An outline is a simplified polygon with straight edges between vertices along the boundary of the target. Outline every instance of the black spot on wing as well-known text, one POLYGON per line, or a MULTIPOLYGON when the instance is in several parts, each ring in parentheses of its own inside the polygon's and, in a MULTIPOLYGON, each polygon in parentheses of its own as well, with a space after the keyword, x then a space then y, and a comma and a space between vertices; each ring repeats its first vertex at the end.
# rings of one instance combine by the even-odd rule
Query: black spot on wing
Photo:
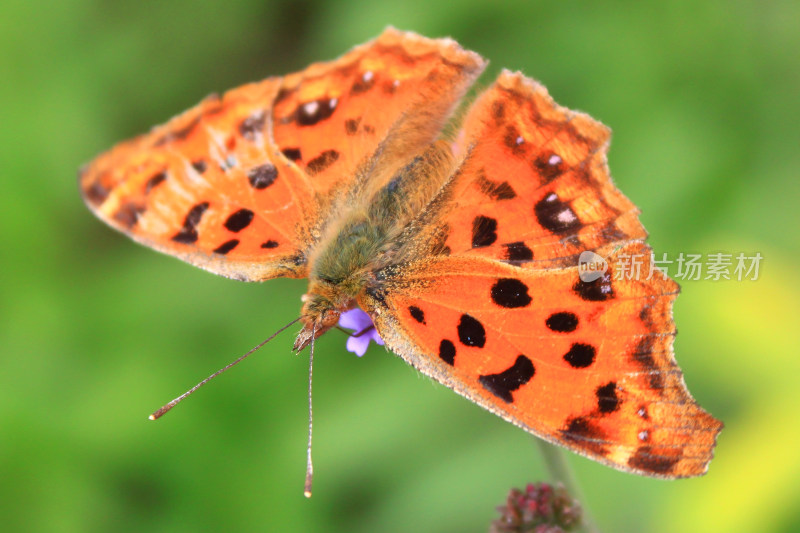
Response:
POLYGON ((617 395, 616 382, 610 382, 605 385, 598 387, 595 392, 597 399, 598 408, 600 412, 605 414, 613 412, 619 409, 620 401, 621 401, 617 395))
POLYGON ((519 355, 512 366, 500 373, 480 376, 479 381, 486 390, 508 403, 513 402, 512 392, 529 382, 535 373, 535 368, 531 360, 524 355, 519 355))
POLYGON ((149 178, 145 185, 145 194, 149 194, 154 188, 166 180, 167 176, 166 171, 161 171, 149 178))
POLYGON ((555 193, 549 193, 534 206, 534 212, 540 224, 550 232, 560 234, 571 233, 580 228, 582 225, 576 214, 568 204, 560 200, 555 193))
POLYGON ((261 248, 266 249, 272 249, 278 247, 279 243, 273 240, 268 240, 266 241, 260 245, 261 248))
POLYGON ((360 94, 368 91, 374 87, 376 79, 373 71, 365 71, 357 80, 351 87, 350 93, 354 95, 360 94))
POLYGON ((585 368, 589 366, 594 362, 596 355, 596 349, 590 345, 582 343, 573 343, 567 353, 562 358, 574 368, 585 368))
POLYGON ((533 251, 522 242, 513 242, 502 245, 506 248, 505 256, 505 260, 511 263, 519 263, 533 261, 533 251))
POLYGON ((447 339, 443 339, 440 343, 439 348, 439 357, 444 361, 450 365, 454 365, 455 358, 456 354, 456 350, 455 346, 452 341, 447 339))
POLYGON ((219 254, 225 255, 238 246, 240 241, 237 239, 232 239, 222 244, 213 251, 219 254))
POLYGON ((207 165, 206 161, 202 159, 198 159, 198 160, 192 162, 191 164, 195 171, 196 171, 200 174, 203 174, 207 169, 207 165))
POLYGON ((99 181, 94 181, 85 191, 86 198, 93 206, 98 206, 104 202, 110 193, 110 189, 102 185, 99 181))
POLYGON ((547 327, 552 331, 562 333, 566 333, 574 331, 577 327, 578 323, 578 318, 574 313, 568 312, 560 312, 549 315, 545 322, 547 327))
POLYGON ((256 140, 257 136, 262 134, 266 120, 266 113, 262 110, 260 110, 255 112, 246 118, 239 124, 238 129, 242 137, 250 141, 256 140))
POLYGON ((425 324, 425 316, 423 311, 419 308, 415 306, 411 306, 408 308, 411 316, 414 320, 421 324, 425 324))
POLYGON ((334 163, 338 159, 340 154, 335 150, 326 150, 308 162, 306 169, 310 175, 314 175, 324 170, 334 163))
POLYGON ((136 223, 138 221, 139 215, 145 211, 146 207, 129 202, 121 205, 113 217, 113 219, 130 230, 136 223))
POLYGON ((224 224, 225 228, 232 232, 238 232, 249 226, 253 219, 254 215, 252 210, 242 208, 230 215, 226 220, 224 224))
POLYGON ((528 293, 528 287, 521 280, 510 278, 501 278, 491 287, 491 297, 494 303, 505 308, 520 308, 530 305, 532 299, 528 293))
POLYGON ((597 454, 604 454, 606 449, 602 441, 605 441, 605 433, 591 421, 583 417, 571 417, 565 424, 564 428, 560 432, 564 440, 578 444, 581 448, 589 450, 597 454))
POLYGON ((585 282, 579 279, 572 287, 574 292, 582 299, 588 301, 604 301, 614 297, 614 293, 611 281, 611 274, 608 272, 599 278, 590 282, 585 282))
POLYGON ((476 182, 481 191, 490 198, 497 201, 516 198, 517 194, 511 185, 507 181, 497 182, 490 180, 482 173, 476 178, 476 182))
POLYGON ((324 120, 328 119, 334 112, 338 103, 338 98, 324 98, 300 104, 293 115, 296 119, 298 126, 313 126, 324 120))
POLYGON ((176 234, 172 238, 173 241, 186 244, 191 244, 197 241, 198 237, 196 227, 209 206, 209 202, 202 202, 192 207, 185 217, 182 229, 176 234))
POLYGON ((524 139, 519 132, 514 126, 507 126, 504 138, 504 144, 511 150, 514 155, 519 156, 523 155, 526 150, 522 147, 525 143, 524 139))
POLYGON ((355 119, 347 119, 345 122, 345 131, 347 135, 355 135, 358 131, 359 124, 361 120, 360 116, 359 118, 355 119))
POLYGON ((650 445, 645 445, 639 447, 635 453, 629 458, 628 463, 630 467, 662 475, 669 474, 677 463, 680 461, 680 455, 668 455, 658 454, 650 445))
POLYGON ((489 246, 497 240, 497 219, 479 215, 473 220, 472 227, 472 247, 475 248, 489 246))
POLYGON ((288 148, 282 148, 281 152, 285 157, 291 161, 296 162, 302 159, 302 156, 300 148, 290 147, 288 148))
POLYGON ((484 191, 489 195, 496 200, 507 200, 511 199, 516 198, 517 194, 510 184, 506 181, 497 184, 493 184, 491 188, 484 191))
POLYGON ((534 169, 543 177, 543 182, 548 183, 556 178, 565 172, 567 168, 561 157, 553 152, 547 152, 539 155, 533 162, 534 169))
POLYGON ((467 346, 471 346, 481 348, 485 345, 486 339, 486 332, 484 326, 475 318, 467 314, 462 314, 457 328, 458 336, 461 343, 467 346))
POLYGON ((258 190, 262 190, 272 185, 278 176, 278 172, 275 166, 270 163, 264 163, 264 164, 251 168, 247 173, 248 181, 252 187, 258 190))

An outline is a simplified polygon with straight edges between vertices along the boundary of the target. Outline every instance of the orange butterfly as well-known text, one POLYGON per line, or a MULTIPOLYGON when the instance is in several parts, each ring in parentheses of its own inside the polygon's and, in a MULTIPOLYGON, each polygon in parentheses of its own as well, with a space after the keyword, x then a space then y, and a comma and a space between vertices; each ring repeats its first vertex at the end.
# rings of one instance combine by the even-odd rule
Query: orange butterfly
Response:
POLYGON ((447 38, 434 40, 389 28, 380 36, 331 62, 313 64, 303 71, 246 85, 212 97, 147 134, 115 146, 82 170, 79 184, 88 207, 102 220, 141 243, 221 275, 245 281, 261 281, 280 276, 310 279, 301 314, 302 327, 294 346, 298 351, 336 324, 342 312, 358 306, 369 314, 387 346, 417 369, 488 410, 542 438, 618 469, 668 479, 705 473, 722 425, 693 402, 674 359, 672 307, 679 286, 660 274, 646 280, 612 278, 611 272, 627 256, 641 254, 650 269, 650 252, 636 207, 612 184, 605 161, 610 131, 588 116, 557 106, 542 86, 519 73, 505 72, 468 108, 460 132, 444 140, 439 136, 462 96, 486 65, 484 59, 447 38), (579 278, 578 256, 588 249, 607 259, 610 271, 590 282, 579 278))

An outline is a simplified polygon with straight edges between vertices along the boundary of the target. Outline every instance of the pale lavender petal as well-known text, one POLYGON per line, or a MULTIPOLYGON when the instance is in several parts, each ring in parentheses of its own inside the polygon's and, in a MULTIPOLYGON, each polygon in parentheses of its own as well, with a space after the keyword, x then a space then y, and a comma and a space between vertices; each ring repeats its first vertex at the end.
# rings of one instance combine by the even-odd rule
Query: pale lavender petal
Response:
POLYGON ((377 344, 381 346, 385 344, 383 340, 379 334, 376 329, 374 329, 370 331, 370 335, 373 341, 377 344))
POLYGON ((360 337, 356 337, 352 336, 348 338, 346 345, 347 350, 354 353, 359 357, 363 356, 366 352, 368 348, 370 340, 370 336, 364 335, 360 337))
POLYGON ((355 308, 341 313, 339 320, 339 326, 356 331, 360 331, 370 326, 372 323, 369 315, 359 308, 355 308))
POLYGON ((371 340, 377 344, 383 346, 384 342, 378 333, 373 324, 369 315, 359 308, 355 308, 347 311, 340 315, 339 326, 352 330, 356 333, 366 330, 365 333, 358 337, 352 336, 348 338, 346 345, 347 350, 357 354, 360 357, 365 354, 371 340))

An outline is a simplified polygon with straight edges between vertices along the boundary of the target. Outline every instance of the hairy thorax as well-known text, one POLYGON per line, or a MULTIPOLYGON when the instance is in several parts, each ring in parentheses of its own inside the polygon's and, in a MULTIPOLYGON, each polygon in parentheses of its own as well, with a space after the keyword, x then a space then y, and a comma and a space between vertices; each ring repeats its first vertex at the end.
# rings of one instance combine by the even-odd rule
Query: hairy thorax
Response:
POLYGON ((452 155, 449 147, 443 140, 435 143, 401 169, 382 187, 368 198, 361 209, 352 210, 350 216, 329 229, 309 261, 309 290, 303 297, 301 316, 303 327, 295 342, 295 351, 304 348, 315 337, 335 326, 341 313, 354 307, 360 294, 371 288, 376 289, 380 282, 376 273, 383 269, 402 263, 417 234, 418 222, 432 206, 452 170, 452 155))

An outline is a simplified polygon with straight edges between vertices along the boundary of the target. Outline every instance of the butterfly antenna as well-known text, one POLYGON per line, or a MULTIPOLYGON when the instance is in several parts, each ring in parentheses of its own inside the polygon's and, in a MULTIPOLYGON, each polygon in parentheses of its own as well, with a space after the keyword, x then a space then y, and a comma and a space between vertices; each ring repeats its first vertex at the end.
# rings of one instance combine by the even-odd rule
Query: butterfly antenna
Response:
POLYGON ((312 459, 312 429, 313 425, 312 392, 313 361, 314 349, 314 343, 316 335, 316 329, 314 325, 312 332, 310 351, 309 364, 308 404, 309 412, 307 458, 307 468, 304 489, 304 496, 309 499, 312 494, 313 468, 312 459))
POLYGON ((270 341, 280 333, 300 320, 300 316, 286 325, 282 327, 265 340, 260 343, 238 358, 200 382, 190 389, 178 397, 174 399, 149 416, 149 420, 156 420, 168 412, 184 399, 211 380, 242 361, 270 341))

